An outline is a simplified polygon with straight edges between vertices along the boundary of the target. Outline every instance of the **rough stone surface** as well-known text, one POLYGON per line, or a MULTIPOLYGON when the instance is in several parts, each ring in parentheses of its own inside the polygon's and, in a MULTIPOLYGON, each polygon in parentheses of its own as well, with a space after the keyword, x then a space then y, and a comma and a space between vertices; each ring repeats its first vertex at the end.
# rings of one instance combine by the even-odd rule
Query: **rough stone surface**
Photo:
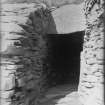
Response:
POLYGON ((85 30, 85 18, 83 8, 83 3, 79 5, 72 4, 74 5, 67 5, 57 9, 56 10, 52 12, 52 15, 54 19, 56 26, 57 32, 60 33, 70 33, 78 31, 85 30), (71 14, 68 14, 69 13, 71 14))
MULTIPOLYGON (((54 11, 54 14, 50 12, 47 8, 40 6, 37 7, 34 3, 29 4, 25 3, 21 3, 17 4, 13 3, 14 4, 3 4, 1 8, 2 8, 1 14, 1 31, 2 43, 1 41, 2 47, 1 45, 2 60, 1 64, 2 69, 1 74, 3 83, 2 81, 1 91, 2 95, 1 104, 6 105, 12 104, 13 105, 21 103, 24 103, 25 105, 32 104, 36 104, 37 101, 40 96, 41 92, 43 92, 43 88, 45 81, 45 76, 43 76, 43 69, 45 68, 46 62, 44 62, 46 55, 47 50, 46 45, 46 34, 50 32, 51 33, 63 33, 61 29, 63 28, 55 28, 63 26, 60 23, 62 22, 59 18, 60 15, 60 17, 64 17, 66 15, 64 14, 62 15, 62 9, 57 11, 54 11), (57 12, 61 13, 57 16, 55 16, 59 13, 57 12), (57 21, 61 21, 59 22, 57 23, 57 21), (57 24, 55 24, 56 21, 57 24)), ((77 27, 81 30, 83 30, 83 28, 77 27)), ((66 28, 69 24, 65 24, 66 28)), ((64 9, 69 8, 69 11, 70 10, 69 6, 64 9)), ((78 5, 77 9, 81 7, 79 6, 78 5)), ((64 33, 69 32, 67 30, 64 33)), ((62 18, 65 20, 67 18, 62 18)), ((75 24, 78 23, 77 20, 75 24)), ((79 15, 80 15, 81 18, 81 12, 79 15)))
POLYGON ((36 8, 35 4, 29 4, 31 5, 23 4, 19 5, 15 4, 7 4, 3 6, 1 15, 2 15, 1 23, 2 23, 1 28, 2 33, 2 50, 1 48, 2 60, 1 65, 2 69, 1 73, 2 79, 1 86, 1 104, 4 105, 16 105, 20 103, 27 105, 31 104, 37 104, 39 96, 43 90, 44 78, 42 74, 43 74, 43 60, 45 59, 46 53, 46 30, 48 26, 48 24, 50 20, 51 15, 49 14, 48 10, 43 8, 43 7, 36 8))
POLYGON ((79 1, 75 0, 61 0, 63 1, 57 0, 1 0, 2 3, 25 3, 23 2, 32 3, 44 3, 49 7, 59 7, 63 5, 71 4, 75 4, 73 3, 78 4, 79 4, 83 2, 85 0, 77 0, 79 1))
MULTIPOLYGON (((78 12, 77 12, 72 15, 67 13, 71 11, 73 14, 73 10, 68 6, 58 9, 52 12, 52 15, 45 7, 45 5, 42 9, 39 5, 38 9, 34 3, 26 4, 28 3, 21 3, 17 4, 13 3, 15 4, 3 4, 1 8, 1 10, 2 10, 0 15, 1 17, 0 21, 1 25, 1 35, 2 39, 1 48, 2 53, 1 70, 1 77, 2 75, 1 81, 2 83, 1 90, 1 105, 16 105, 20 103, 24 103, 26 105, 31 105, 35 104, 36 105, 39 99, 40 95, 43 90, 44 81, 46 77, 43 76, 43 67, 47 64, 43 64, 44 61, 46 57, 47 48, 46 47, 46 34, 50 32, 53 33, 71 33, 69 32, 84 30, 85 26, 83 21, 81 25, 81 23, 83 14, 79 13, 80 18, 79 19, 81 20, 78 20, 78 12), (71 23, 72 18, 77 20, 71 23), (68 8, 70 9, 65 13, 67 7, 68 8), (65 18, 65 16, 67 16, 70 18, 65 18), (64 22, 62 26, 62 21, 64 22), (73 27, 74 27, 76 28, 74 30, 73 27), (71 27, 68 26, 72 26, 72 29, 71 27), (68 19, 71 18, 71 20, 68 19)), ((103 43, 104 43, 104 24, 103 18, 105 15, 103 15, 104 9, 103 10, 104 6, 103 7, 104 0, 102 0, 102 4, 97 4, 97 2, 93 9, 86 9, 86 26, 87 24, 86 34, 84 37, 83 53, 82 51, 81 56, 81 65, 80 80, 78 92, 79 93, 81 102, 85 105, 103 105, 103 90, 104 80, 103 82, 104 74, 103 76, 104 71, 103 69, 104 63, 103 52, 105 48, 103 43), (92 10, 91 12, 89 11, 92 10)), ((76 8, 77 11, 80 7, 79 11, 81 11, 81 5, 75 6, 77 5, 73 5, 72 8, 76 8)), ((68 100, 68 96, 64 101, 68 100)))
POLYGON ((104 53, 105 49, 104 42, 104 22, 105 24, 104 17, 105 19, 104 10, 105 3, 104 5, 104 0, 100 1, 100 3, 94 2, 93 5, 91 4, 92 0, 86 0, 85 3, 85 4, 89 3, 87 4, 89 5, 85 5, 86 26, 85 34, 84 38, 83 51, 81 53, 81 64, 80 75, 80 79, 78 91, 80 96, 80 99, 83 104, 84 105, 104 105, 104 63, 105 65, 104 58, 104 53))

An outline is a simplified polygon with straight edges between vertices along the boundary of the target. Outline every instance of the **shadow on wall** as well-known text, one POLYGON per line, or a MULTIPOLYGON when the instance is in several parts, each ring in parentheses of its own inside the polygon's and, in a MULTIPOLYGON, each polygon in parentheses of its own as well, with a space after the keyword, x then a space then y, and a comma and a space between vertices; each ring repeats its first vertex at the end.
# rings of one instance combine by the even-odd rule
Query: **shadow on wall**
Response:
MULTIPOLYGON (((7 46, 7 48, 2 54, 3 59, 7 58, 5 62, 10 62, 10 63, 6 63, 7 67, 7 69, 11 72, 8 72, 16 77, 11 79, 16 82, 14 84, 10 83, 7 83, 11 86, 7 86, 6 92, 8 92, 12 91, 12 95, 11 93, 9 97, 10 99, 11 105, 16 105, 20 103, 24 103, 26 105, 36 104, 40 96, 45 89, 46 79, 45 71, 47 71, 47 63, 48 63, 46 59, 47 59, 47 43, 48 45, 47 38, 47 33, 48 31, 52 32, 57 33, 56 28, 53 17, 52 18, 51 12, 47 9, 42 8, 38 8, 35 12, 30 13, 30 14, 26 23, 23 24, 17 23, 22 29, 22 31, 20 30, 21 31, 14 33, 17 35, 12 39, 9 40, 14 42, 13 43, 13 44, 9 46, 7 46), (11 62, 15 68, 14 72, 12 69, 13 68, 10 68, 11 62), (20 35, 19 36, 19 37, 16 36, 20 35)), ((6 80, 6 77, 4 77, 3 80, 6 80)))

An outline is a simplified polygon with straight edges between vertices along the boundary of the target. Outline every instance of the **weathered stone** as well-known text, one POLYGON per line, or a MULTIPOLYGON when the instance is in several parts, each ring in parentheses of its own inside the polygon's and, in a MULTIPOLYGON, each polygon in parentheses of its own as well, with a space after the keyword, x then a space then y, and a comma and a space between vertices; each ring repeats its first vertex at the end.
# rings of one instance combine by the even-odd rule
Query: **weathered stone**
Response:
POLYGON ((70 5, 65 6, 54 11, 52 13, 56 26, 57 32, 60 33, 70 33, 83 30, 85 29, 85 18, 84 17, 82 7, 83 9, 83 4, 79 4, 81 5, 74 5, 68 6, 70 5), (70 13, 70 15, 67 14, 70 13), (75 13, 74 11, 75 9, 75 13), (71 20, 73 21, 70 21, 71 20))
POLYGON ((103 69, 104 68, 100 65, 96 64, 92 65, 87 65, 85 69, 84 70, 84 74, 89 75, 93 75, 93 74, 98 72, 102 73, 103 69))
POLYGON ((100 60, 104 60, 105 59, 104 56, 104 49, 97 49, 96 52, 94 52, 96 56, 97 59, 100 60))
POLYGON ((97 82, 97 80, 96 76, 92 75, 87 75, 86 77, 85 75, 85 80, 83 81, 92 82, 97 82))
POLYGON ((103 73, 98 71, 99 72, 95 72, 95 76, 99 77, 102 76, 104 77, 104 74, 103 73))
MULTIPOLYGON (((45 22, 49 20, 48 16, 46 20, 42 20, 46 18, 46 16, 42 13, 47 11, 40 8, 37 11, 39 12, 34 12, 36 10, 35 4, 33 6, 33 4, 29 6, 27 5, 26 7, 22 5, 18 6, 14 4, 10 4, 14 7, 13 8, 9 5, 6 6, 10 6, 8 10, 7 11, 4 7, 3 10, 3 14, 7 14, 7 18, 6 16, 2 21, 2 30, 3 34, 2 35, 4 34, 2 43, 3 45, 6 40, 5 48, 2 49, 3 54, 11 58, 7 58, 10 63, 12 60, 13 64, 12 65, 10 64, 7 65, 7 68, 2 69, 8 74, 5 75, 9 75, 10 71, 14 69, 14 73, 12 74, 16 77, 14 79, 11 75, 11 77, 8 76, 8 78, 3 75, 2 73, 2 79, 6 80, 5 81, 5 83, 2 83, 2 88, 8 90, 13 88, 13 93, 10 97, 6 96, 9 98, 10 98, 10 103, 13 103, 13 105, 17 104, 20 101, 23 96, 26 100, 23 100, 25 104, 31 104, 33 103, 29 103, 32 101, 36 103, 37 98, 40 96, 40 87, 42 87, 41 83, 39 83, 43 81, 43 77, 41 81, 40 79, 42 74, 43 61, 41 60, 46 56, 44 52, 46 47, 45 44, 46 44, 44 41, 43 36, 45 33, 43 28, 44 22, 42 25, 42 21, 45 22), (32 26, 35 21, 33 22, 32 18, 38 19, 40 24, 36 23, 40 26, 32 26), (31 22, 27 21, 30 17, 29 13, 33 11, 33 16, 30 20, 31 22), (41 27, 43 29, 40 34, 39 28, 41 27), (15 98, 16 102, 16 103, 13 102, 12 97, 15 98), (9 72, 7 73, 4 69, 8 69, 9 72), (36 40, 33 41, 32 36, 32 34, 34 39, 34 36, 36 40), (34 46, 35 50, 31 50, 34 46), (36 57, 35 58, 31 57, 32 55, 36 57), (20 100, 17 100, 17 99, 19 96, 20 100), (11 16, 10 18, 11 12, 13 16, 11 16), (35 32, 35 30, 34 28, 37 28, 35 32), (6 41, 7 39, 8 41, 8 42, 6 41), (41 18, 39 17, 42 16, 41 18), (29 26, 31 25, 32 27, 29 26), (33 42, 36 41, 38 42, 33 42), (31 92, 30 94, 28 93, 31 92), (10 15, 9 13, 10 11, 10 15), (27 24, 28 22, 28 26, 27 24)), ((46 29, 48 22, 45 27, 46 29)), ((9 96, 9 92, 7 92, 8 94, 9 96)))
POLYGON ((102 58, 102 60, 98 60, 95 58, 89 58, 91 59, 87 59, 87 61, 86 61, 88 65, 99 64, 99 65, 103 65, 104 63, 102 58))
MULTIPOLYGON (((10 78, 8 77, 9 73, 12 73, 9 71, 15 71, 16 69, 17 74, 18 82, 19 89, 24 87, 22 95, 26 96, 25 97, 24 103, 26 104, 25 105, 31 104, 32 100, 35 105, 37 104, 33 101, 36 101, 40 94, 40 87, 44 87, 42 85, 42 80, 38 79, 41 77, 43 67, 42 63, 43 63, 42 59, 44 59, 46 52, 46 47, 45 34, 48 33, 68 33, 76 31, 84 30, 85 28, 85 20, 83 14, 81 10, 84 4, 78 5, 65 6, 54 11, 50 14, 50 12, 46 12, 46 6, 42 9, 38 8, 39 10, 36 9, 36 5, 34 3, 30 4, 24 3, 20 3, 19 5, 15 4, 6 4, 2 6, 2 12, 0 16, 2 16, 1 24, 2 36, 2 42, 3 48, 2 46, 2 51, 4 51, 8 50, 5 54, 11 55, 11 61, 9 58, 9 63, 13 62, 11 66, 11 64, 9 64, 5 67, 3 67, 2 78, 6 80, 5 81, 2 85, 2 89, 6 86, 6 89, 9 89, 13 87, 16 82, 12 77, 10 78), (31 37, 33 36, 37 37, 38 45, 36 45, 31 37), (16 57, 20 59, 17 61, 13 60, 12 56, 18 56, 16 57), (23 39, 26 38, 30 40, 23 41, 21 36, 25 36, 23 39), (34 75, 36 77, 38 77, 33 79, 34 75), (74 12, 74 9, 78 11, 74 12), (30 77, 27 77, 29 73, 30 77), (32 71, 33 72, 28 72, 28 71, 32 71), (51 15, 50 18, 48 16, 51 15), (52 28, 52 24, 53 22, 53 26, 52 28), (67 13, 72 12, 69 14, 67 13), (15 48, 12 47, 15 46, 15 48), (5 70, 8 69, 8 71, 5 70), (9 81, 9 83, 6 82, 9 81), (28 51, 31 50, 33 51, 28 51), (7 79, 9 78, 10 80, 7 79)), ((104 73, 103 66, 105 62, 102 60, 104 60, 103 55, 104 47, 103 43, 104 39, 104 28, 103 21, 100 21, 102 17, 104 10, 102 6, 102 4, 97 4, 96 2, 96 4, 92 9, 86 10, 87 14, 86 12, 87 25, 91 25, 91 27, 87 26, 85 38, 84 36, 84 42, 83 51, 81 55, 81 66, 80 77, 79 90, 80 98, 81 98, 84 105, 103 105, 103 100, 102 95, 103 91, 103 76, 102 74, 104 73)), ((6 94, 3 90, 3 96, 8 97, 9 93, 8 91, 6 94)), ((20 96, 18 91, 15 96, 20 96)), ((7 105, 7 103, 3 103, 3 105, 7 105)), ((100 2, 102 3, 105 1, 103 0, 100 2)), ((68 97, 67 100, 69 100, 68 97)), ((15 105, 14 102, 13 105, 15 105)))
POLYGON ((91 0, 85 0, 86 7, 85 7, 86 25, 85 35, 84 37, 83 52, 81 54, 81 66, 80 79, 78 92, 79 92, 81 103, 82 101, 83 105, 104 105, 104 94, 103 90, 104 76, 104 63, 105 65, 104 58, 104 50, 105 52, 104 45, 104 16, 105 18, 104 11, 104 0, 100 1, 99 5, 97 1, 93 3, 93 1, 91 0))
POLYGON ((95 85, 87 81, 84 82, 83 80, 83 86, 87 88, 93 88, 94 86, 95 85))
POLYGON ((88 105, 95 102, 93 101, 96 100, 95 103, 95 105, 103 105, 103 101, 104 101, 102 97, 103 97, 103 89, 102 89, 98 87, 94 87, 96 88, 92 88, 95 90, 91 90, 90 93, 89 98, 86 102, 86 105, 88 105), (92 92, 92 96, 91 94, 92 92))

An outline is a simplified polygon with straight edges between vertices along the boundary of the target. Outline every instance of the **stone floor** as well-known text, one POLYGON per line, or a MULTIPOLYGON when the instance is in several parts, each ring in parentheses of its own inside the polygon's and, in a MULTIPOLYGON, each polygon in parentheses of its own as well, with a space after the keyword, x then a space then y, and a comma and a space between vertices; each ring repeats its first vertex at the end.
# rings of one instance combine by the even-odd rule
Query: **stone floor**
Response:
POLYGON ((52 88, 47 91, 44 97, 45 98, 40 99, 40 104, 38 105, 82 105, 79 101, 78 97, 77 88, 76 89, 77 86, 68 84, 67 85, 63 85, 52 88))

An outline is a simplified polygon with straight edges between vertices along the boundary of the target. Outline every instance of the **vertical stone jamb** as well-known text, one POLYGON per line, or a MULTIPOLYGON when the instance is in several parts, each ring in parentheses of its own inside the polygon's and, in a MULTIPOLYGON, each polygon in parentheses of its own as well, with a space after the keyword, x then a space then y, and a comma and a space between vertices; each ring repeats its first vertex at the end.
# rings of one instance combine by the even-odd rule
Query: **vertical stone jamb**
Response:
POLYGON ((104 105, 104 64, 105 66, 104 57, 104 53, 105 49, 104 42, 104 32, 105 32, 104 28, 105 10, 104 12, 105 5, 105 1, 103 0, 85 0, 85 11, 86 23, 86 27, 84 39, 83 50, 81 53, 81 61, 80 76, 80 80, 78 90, 80 97, 80 99, 83 104, 84 105, 104 105))

